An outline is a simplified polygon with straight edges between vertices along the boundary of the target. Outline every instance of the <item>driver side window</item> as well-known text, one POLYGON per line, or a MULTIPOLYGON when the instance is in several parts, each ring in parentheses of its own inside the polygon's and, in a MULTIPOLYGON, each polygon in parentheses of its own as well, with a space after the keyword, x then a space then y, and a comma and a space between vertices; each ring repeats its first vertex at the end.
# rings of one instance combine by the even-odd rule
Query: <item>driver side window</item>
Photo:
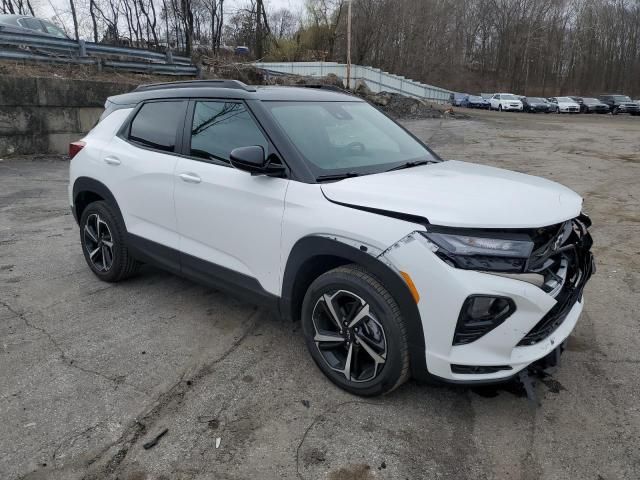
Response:
POLYGON ((229 162, 229 155, 234 148, 259 145, 268 153, 268 141, 243 103, 237 102, 213 101, 196 101, 191 129, 190 156, 209 160, 214 159, 229 162))

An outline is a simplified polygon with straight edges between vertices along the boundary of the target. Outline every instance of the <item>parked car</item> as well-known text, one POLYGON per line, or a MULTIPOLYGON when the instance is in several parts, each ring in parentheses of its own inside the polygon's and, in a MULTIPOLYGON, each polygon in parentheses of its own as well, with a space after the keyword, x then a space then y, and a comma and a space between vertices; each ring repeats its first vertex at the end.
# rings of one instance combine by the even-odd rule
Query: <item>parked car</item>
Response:
POLYGON ((640 106, 631 100, 631 98, 625 95, 613 94, 605 94, 598 97, 600 101, 608 105, 612 114, 616 115, 619 113, 628 113, 635 116, 640 114, 640 106))
POLYGON ((490 100, 490 110, 507 111, 523 111, 523 106, 522 101, 515 95, 507 93, 498 93, 493 95, 490 100))
POLYGON ((67 39, 68 37, 61 28, 46 20, 39 19, 32 16, 25 15, 5 14, 0 14, 0 29, 7 32, 16 33, 24 33, 50 36, 67 39))
POLYGON ((526 97, 522 100, 524 112, 535 113, 541 112, 546 113, 550 113, 550 105, 543 98, 537 97, 526 97))
POLYGON ((595 98, 587 97, 583 97, 580 105, 582 113, 608 113, 610 110, 608 105, 595 98))
POLYGON ((114 283, 135 274, 141 262, 153 263, 170 271, 270 306, 283 318, 301 321, 304 340, 315 363, 332 382, 354 394, 373 395, 389 392, 412 376, 456 382, 491 382, 509 378, 536 362, 555 361, 583 309, 582 292, 593 270, 589 217, 581 212, 582 198, 570 189, 549 180, 463 161, 445 161, 409 132, 362 99, 329 89, 293 87, 249 87, 237 81, 221 80, 148 85, 108 99, 102 118, 86 137, 70 145, 69 202, 79 226, 82 251, 89 268, 101 280, 114 283))
POLYGON ((555 113, 580 113, 580 105, 569 97, 551 97, 547 99, 553 104, 555 113))
POLYGON ((462 93, 451 93, 450 96, 449 102, 450 102, 452 106, 462 106, 463 103, 469 95, 470 94, 462 93))
POLYGON ((462 106, 469 108, 488 109, 491 103, 480 96, 470 95, 462 102, 462 106))

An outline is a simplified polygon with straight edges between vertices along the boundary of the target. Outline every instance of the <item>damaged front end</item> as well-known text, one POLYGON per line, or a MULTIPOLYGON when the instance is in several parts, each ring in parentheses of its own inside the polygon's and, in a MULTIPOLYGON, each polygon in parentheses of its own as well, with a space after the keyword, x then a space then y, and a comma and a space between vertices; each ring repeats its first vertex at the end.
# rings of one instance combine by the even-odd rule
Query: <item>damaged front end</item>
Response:
MULTIPOLYGON (((588 230, 591 222, 587 215, 583 214, 576 218, 559 224, 536 229, 502 230, 475 230, 428 226, 426 232, 421 232, 430 242, 432 251, 447 264, 458 269, 475 271, 523 281, 534 285, 556 300, 556 305, 519 341, 518 346, 533 345, 549 337, 559 326, 576 303, 581 300, 583 290, 590 277, 595 271, 595 265, 591 249, 593 242, 588 230)), ((487 309, 484 315, 473 316, 470 312, 475 306, 464 305, 454 334, 453 345, 464 345, 475 341, 502 323, 508 317, 507 302, 503 301, 495 305, 505 305, 505 309, 487 309)))

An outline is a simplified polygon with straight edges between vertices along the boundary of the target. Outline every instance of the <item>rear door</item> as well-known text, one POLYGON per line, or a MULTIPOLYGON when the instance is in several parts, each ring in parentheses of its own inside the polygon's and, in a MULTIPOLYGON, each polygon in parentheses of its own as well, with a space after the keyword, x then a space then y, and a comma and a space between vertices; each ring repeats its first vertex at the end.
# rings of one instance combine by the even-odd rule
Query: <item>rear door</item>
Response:
POLYGON ((229 153, 236 147, 262 145, 268 154, 276 153, 274 147, 243 101, 206 99, 191 101, 185 127, 184 156, 179 159, 176 170, 175 205, 179 231, 182 269, 186 273, 212 283, 221 278, 228 285, 236 285, 263 295, 264 291, 278 295, 280 286, 280 240, 285 197, 288 179, 255 175, 235 169, 229 162, 229 153))
POLYGON ((146 101, 133 114, 133 118, 102 152, 102 160, 109 172, 105 177, 109 179, 109 187, 113 193, 120 207, 129 234, 134 235, 131 240, 152 257, 164 259, 169 268, 179 269, 178 252, 179 242, 174 205, 174 175, 178 159, 176 146, 182 132, 188 102, 183 100, 146 101), (174 250, 161 249, 162 245, 174 250))

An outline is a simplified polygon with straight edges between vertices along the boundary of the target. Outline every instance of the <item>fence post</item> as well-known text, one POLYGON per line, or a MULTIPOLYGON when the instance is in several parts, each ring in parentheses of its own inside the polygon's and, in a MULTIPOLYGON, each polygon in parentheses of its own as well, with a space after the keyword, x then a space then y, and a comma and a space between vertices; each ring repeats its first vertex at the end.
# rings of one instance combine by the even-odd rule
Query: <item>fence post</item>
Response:
POLYGON ((172 52, 170 48, 168 48, 166 52, 166 63, 169 64, 173 64, 173 59, 172 52))
POLYGON ((81 57, 85 57, 87 56, 86 49, 85 41, 83 39, 79 39, 78 41, 79 51, 79 56, 81 57))

